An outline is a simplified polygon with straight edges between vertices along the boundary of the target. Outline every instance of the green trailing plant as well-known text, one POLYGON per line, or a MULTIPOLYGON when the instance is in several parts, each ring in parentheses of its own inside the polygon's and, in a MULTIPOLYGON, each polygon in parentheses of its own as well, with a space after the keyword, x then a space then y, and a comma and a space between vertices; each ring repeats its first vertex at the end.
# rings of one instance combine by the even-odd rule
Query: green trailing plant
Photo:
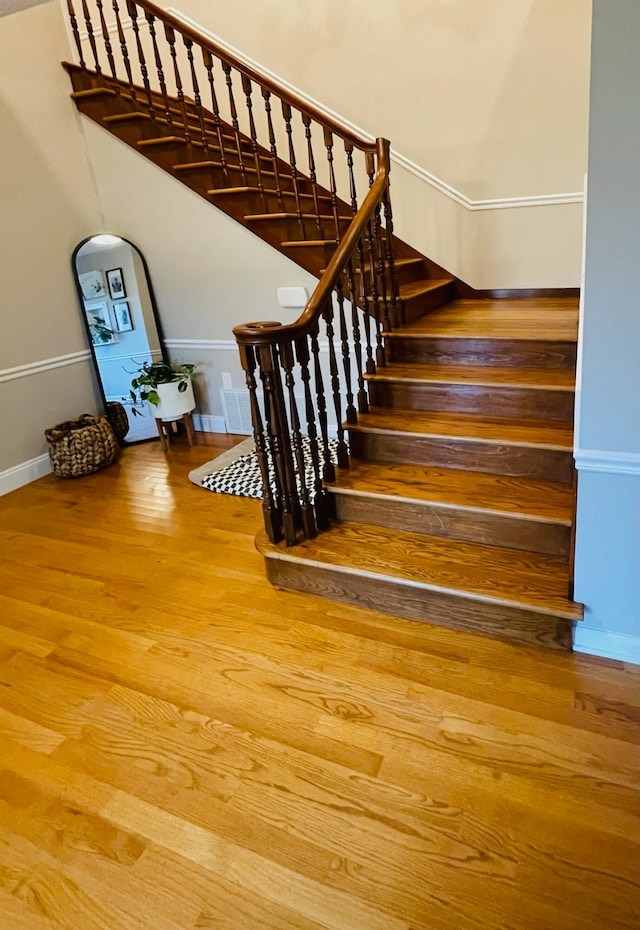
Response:
POLYGON ((190 363, 180 364, 163 362, 144 362, 137 371, 131 383, 130 397, 132 401, 132 411, 134 415, 141 415, 140 411, 135 408, 146 401, 155 406, 159 406, 160 400, 157 390, 158 384, 178 383, 178 393, 184 393, 187 389, 189 380, 197 365, 190 363))
POLYGON ((107 344, 113 341, 114 331, 110 328, 102 317, 95 314, 91 314, 92 321, 88 324, 93 344, 96 345, 102 345, 107 344))

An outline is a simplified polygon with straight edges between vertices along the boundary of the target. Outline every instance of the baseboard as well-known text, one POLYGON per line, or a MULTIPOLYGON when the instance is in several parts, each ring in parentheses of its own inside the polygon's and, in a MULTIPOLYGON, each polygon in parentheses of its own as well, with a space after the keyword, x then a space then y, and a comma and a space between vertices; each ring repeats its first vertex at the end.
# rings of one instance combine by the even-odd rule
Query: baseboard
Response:
POLYGON ((193 420, 195 431, 200 431, 214 433, 228 433, 227 426, 224 417, 218 416, 199 414, 193 414, 193 420))
POLYGON ((640 637, 627 634, 591 629, 581 623, 576 626, 574 642, 574 652, 583 653, 640 665, 640 637))
POLYGON ((44 476, 51 473, 52 470, 48 454, 47 453, 0 472, 0 496, 7 494, 44 476))

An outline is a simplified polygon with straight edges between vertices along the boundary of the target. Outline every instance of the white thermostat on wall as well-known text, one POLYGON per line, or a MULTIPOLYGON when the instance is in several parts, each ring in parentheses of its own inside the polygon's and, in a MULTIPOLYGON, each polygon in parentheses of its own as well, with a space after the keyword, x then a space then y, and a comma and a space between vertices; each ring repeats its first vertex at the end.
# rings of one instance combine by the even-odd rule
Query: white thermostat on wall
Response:
POLYGON ((308 300, 308 292, 306 287, 300 286, 277 287, 277 299, 281 308, 286 309, 298 309, 302 310, 306 305, 308 300))

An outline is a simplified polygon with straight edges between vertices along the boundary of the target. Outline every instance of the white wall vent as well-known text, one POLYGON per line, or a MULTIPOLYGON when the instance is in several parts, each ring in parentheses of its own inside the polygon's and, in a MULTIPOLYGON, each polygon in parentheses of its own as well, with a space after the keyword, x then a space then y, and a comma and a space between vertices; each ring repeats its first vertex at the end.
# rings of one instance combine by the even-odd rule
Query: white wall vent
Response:
POLYGON ((253 431, 250 408, 250 399, 248 389, 238 390, 222 390, 221 392, 221 396, 227 431, 233 434, 240 434, 251 435, 253 431))

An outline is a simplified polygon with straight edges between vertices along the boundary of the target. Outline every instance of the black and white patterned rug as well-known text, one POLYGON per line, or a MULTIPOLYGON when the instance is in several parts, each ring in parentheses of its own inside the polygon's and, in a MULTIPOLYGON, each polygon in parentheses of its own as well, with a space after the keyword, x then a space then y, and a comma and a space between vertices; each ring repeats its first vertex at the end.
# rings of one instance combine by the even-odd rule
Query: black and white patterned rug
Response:
MULTIPOLYGON (((258 499, 262 499, 262 479, 255 450, 245 454, 241 454, 233 461, 218 470, 213 470, 209 473, 202 474, 206 469, 206 465, 199 469, 199 483, 203 488, 215 492, 258 499)), ((308 437, 303 437, 303 449, 305 461, 305 479, 308 490, 312 491, 314 480, 313 464, 310 452, 310 443, 308 437)), ((328 443, 335 462, 336 458, 338 440, 332 438, 328 443)), ((272 487, 275 492, 275 485, 273 481, 273 467, 271 461, 269 470, 272 477, 272 487)))

